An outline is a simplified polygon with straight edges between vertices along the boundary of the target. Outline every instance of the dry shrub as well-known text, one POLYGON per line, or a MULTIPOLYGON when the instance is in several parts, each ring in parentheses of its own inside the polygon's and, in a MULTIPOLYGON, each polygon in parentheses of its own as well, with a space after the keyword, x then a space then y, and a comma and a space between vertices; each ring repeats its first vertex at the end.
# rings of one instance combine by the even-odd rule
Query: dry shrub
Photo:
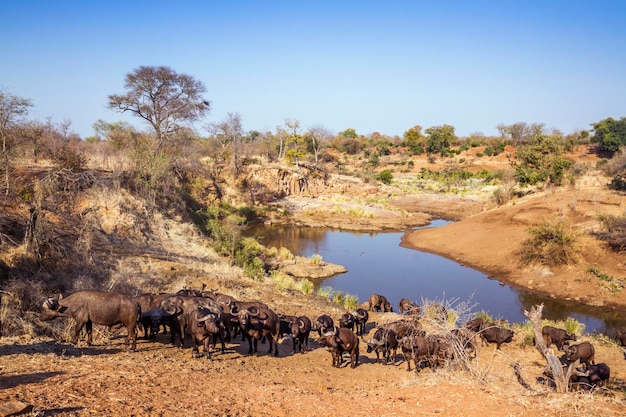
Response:
POLYGON ((601 218, 602 223, 606 230, 595 235, 601 240, 607 242, 612 249, 616 251, 624 251, 626 248, 626 214, 619 216, 605 216, 601 218))
POLYGON ((5 283, 0 299, 0 334, 4 336, 10 336, 24 334, 36 335, 42 328, 41 322, 35 319, 32 313, 28 315, 28 312, 38 311, 41 304, 45 297, 44 286, 41 281, 22 279, 24 280, 15 280, 5 283))
POLYGON ((573 231, 572 227, 561 220, 555 221, 547 221, 537 227, 528 228, 531 237, 523 241, 520 248, 519 253, 522 263, 526 265, 538 263, 550 266, 558 266, 577 262, 579 251, 578 240, 578 235, 573 231))

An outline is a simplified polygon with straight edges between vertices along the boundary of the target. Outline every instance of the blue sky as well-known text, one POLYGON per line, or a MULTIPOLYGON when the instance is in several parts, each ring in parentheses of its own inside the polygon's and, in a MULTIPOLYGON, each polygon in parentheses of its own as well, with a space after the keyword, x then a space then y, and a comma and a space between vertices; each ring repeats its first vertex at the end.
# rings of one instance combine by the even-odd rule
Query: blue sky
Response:
POLYGON ((72 120, 72 130, 84 137, 93 134, 92 124, 100 118, 110 122, 125 120, 142 129, 147 128, 139 119, 107 110, 107 95, 124 93, 124 77, 141 65, 166 66, 204 82, 213 109, 205 120, 195 126, 206 135, 203 125, 224 120, 228 113, 240 113, 245 130, 273 130, 288 118, 298 120, 303 129, 322 124, 335 133, 352 127, 360 134, 400 135, 416 124, 426 127, 453 124, 459 137, 477 132, 496 135, 498 123, 543 123, 566 133, 590 128, 590 124, 608 117, 626 117, 626 1, 470 1, 183 1, 47 1, 11 0, 3 2, 0 18, 0 35, 3 39, 0 90, 33 100, 30 119, 72 120))

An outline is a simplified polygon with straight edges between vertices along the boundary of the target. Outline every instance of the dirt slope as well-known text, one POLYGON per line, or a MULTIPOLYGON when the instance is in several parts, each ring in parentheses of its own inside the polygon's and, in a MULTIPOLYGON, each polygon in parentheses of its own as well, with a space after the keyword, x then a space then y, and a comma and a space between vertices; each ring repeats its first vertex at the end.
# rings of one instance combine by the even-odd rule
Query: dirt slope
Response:
POLYGON ((599 306, 613 306, 626 311, 626 291, 613 292, 606 288, 600 280, 587 272, 590 267, 596 267, 601 271, 615 278, 626 278, 626 256, 608 249, 607 245, 593 236, 593 232, 603 230, 599 219, 604 215, 623 215, 626 201, 626 196, 602 186, 586 186, 585 181, 596 181, 600 183, 608 181, 597 172, 582 180, 577 188, 564 188, 531 195, 503 207, 491 209, 439 228, 416 230, 404 236, 402 245, 439 254, 482 271, 504 282, 556 297, 599 306), (567 221, 579 236, 580 256, 578 263, 556 268, 550 268, 543 265, 524 267, 520 264, 517 252, 523 240, 529 237, 527 228, 539 226, 546 221, 554 221, 561 219, 567 221))

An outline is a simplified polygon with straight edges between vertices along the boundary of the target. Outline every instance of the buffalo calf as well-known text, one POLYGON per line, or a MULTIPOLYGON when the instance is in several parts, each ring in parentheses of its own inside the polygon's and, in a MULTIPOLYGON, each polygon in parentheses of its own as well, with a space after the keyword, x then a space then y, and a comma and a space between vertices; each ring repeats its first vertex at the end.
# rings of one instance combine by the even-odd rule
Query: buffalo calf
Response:
POLYGON ((591 365, 595 364, 595 350, 593 346, 590 342, 582 342, 581 344, 573 345, 568 347, 565 352, 565 356, 568 362, 572 363, 578 360, 583 364, 591 365))

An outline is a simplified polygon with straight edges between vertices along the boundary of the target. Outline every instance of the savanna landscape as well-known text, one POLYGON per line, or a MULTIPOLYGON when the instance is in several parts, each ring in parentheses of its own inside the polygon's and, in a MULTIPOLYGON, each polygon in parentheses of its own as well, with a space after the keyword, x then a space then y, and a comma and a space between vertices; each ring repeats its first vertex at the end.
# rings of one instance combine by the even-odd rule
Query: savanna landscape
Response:
MULTIPOLYGON (((210 288, 240 300, 260 300, 276 313, 314 318, 327 313, 337 322, 344 313, 368 307, 367 301, 344 294, 314 292, 314 270, 326 265, 318 259, 301 259, 301 270, 293 271, 295 254, 240 236, 250 222, 283 223, 357 230, 405 230, 441 218, 454 221, 442 227, 409 231, 402 239, 402 246, 435 253, 493 276, 505 283, 556 298, 609 309, 617 315, 626 315, 625 215, 624 202, 626 160, 619 150, 626 144, 626 119, 597 121, 593 130, 566 134, 539 124, 500 125, 498 137, 456 137, 453 126, 410 127, 401 138, 380 134, 360 135, 351 128, 335 134, 319 126, 306 130, 294 119, 272 132, 243 132, 238 114, 211 125, 204 136, 179 122, 197 120, 210 109, 200 89, 189 96, 184 113, 167 113, 154 102, 150 110, 151 130, 141 131, 128 124, 97 121, 95 137, 78 138, 67 124, 46 124, 28 119, 29 100, 2 92, 3 189, 0 222, 0 415, 67 416, 265 416, 456 415, 461 416, 622 415, 626 409, 626 363, 624 349, 611 335, 588 334, 574 321, 550 324, 577 334, 577 342, 590 341, 595 348, 595 362, 610 365, 610 380, 587 389, 573 384, 560 393, 546 375, 546 352, 536 347, 531 323, 503 323, 515 336, 501 347, 480 343, 475 358, 448 358, 439 365, 411 372, 399 351, 395 363, 380 364, 366 346, 378 326, 403 319, 399 313, 372 311, 360 344, 359 366, 331 367, 331 355, 312 332, 306 353, 293 353, 291 336, 280 337, 277 357, 267 353, 268 343, 259 343, 259 356, 249 355, 247 342, 234 338, 227 342, 225 351, 213 350, 213 360, 192 357, 190 338, 182 349, 171 345, 167 333, 148 340, 140 337, 133 353, 125 343, 126 329, 95 325, 93 345, 87 346, 83 333, 77 345, 71 344, 72 319, 39 320, 45 298, 88 289, 118 292, 134 297, 144 293, 174 293, 182 289, 210 288)), ((446 333, 463 326, 476 312, 455 310, 443 324, 424 313, 418 320, 427 334, 446 333)), ((165 68, 142 67, 134 75, 146 82, 136 84, 134 92, 145 94, 157 70, 175 85, 181 76, 165 68)), ((137 111, 129 93, 109 96, 111 109, 137 111)), ((561 356, 553 345, 548 353, 561 356)))

